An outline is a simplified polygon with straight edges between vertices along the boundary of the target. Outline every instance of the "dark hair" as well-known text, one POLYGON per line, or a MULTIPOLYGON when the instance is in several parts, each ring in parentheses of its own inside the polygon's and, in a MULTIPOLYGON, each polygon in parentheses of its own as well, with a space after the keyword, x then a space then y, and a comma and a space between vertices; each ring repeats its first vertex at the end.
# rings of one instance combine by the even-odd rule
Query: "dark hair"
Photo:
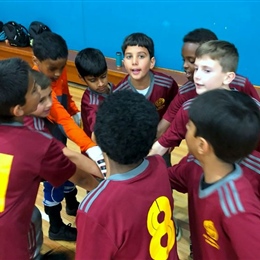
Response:
POLYGON ((31 71, 31 72, 34 79, 37 84, 41 89, 42 90, 47 89, 50 85, 51 87, 51 81, 46 75, 41 72, 34 70, 31 71))
POLYGON ((148 36, 143 33, 132 33, 125 38, 123 43, 122 46, 122 51, 124 55, 125 53, 125 51, 128 46, 137 46, 144 47, 148 50, 150 57, 150 58, 154 57, 154 43, 152 39, 148 36))
POLYGON ((75 60, 75 64, 78 71, 81 77, 90 76, 98 77, 105 73, 107 70, 107 65, 106 60, 103 54, 100 50, 92 48, 86 48, 77 53, 75 60))
POLYGON ((195 136, 200 136, 206 139, 212 146, 217 157, 223 161, 230 163, 232 163, 246 156, 253 151, 258 143, 260 135, 260 113, 259 108, 254 100, 249 96, 243 93, 236 91, 232 91, 221 89, 208 91, 196 97, 192 103, 189 110, 189 117, 196 127, 196 132, 195 136))
POLYGON ((159 120, 158 114, 154 105, 150 102, 142 95, 133 91, 122 90, 109 95, 101 104, 97 112, 94 130, 97 142, 100 147, 111 159, 120 164, 128 165, 139 162, 142 159, 147 155, 156 137, 157 127, 159 120))
POLYGON ((32 70, 27 62, 19 58, 9 58, 11 59, 0 60, 0 117, 13 117, 10 111, 12 107, 19 105, 23 106, 27 102, 25 97, 27 93, 28 89, 29 81, 29 72, 32 70))
POLYGON ((223 73, 224 72, 236 72, 238 64, 239 55, 237 49, 234 44, 231 43, 226 41, 216 40, 212 40, 202 44, 197 48, 196 53, 196 58, 200 58, 205 55, 208 55, 211 59, 216 60, 218 60, 222 68, 223 73))
POLYGON ((43 61, 47 59, 55 60, 60 59, 67 59, 68 55, 68 48, 65 40, 59 35, 55 33, 47 31, 37 35, 34 40, 33 43, 32 50, 33 48, 33 53, 36 57, 38 60, 43 61))
POLYGON ((202 44, 203 43, 212 40, 218 40, 218 39, 215 33, 208 29, 202 28, 199 28, 195 29, 184 36, 183 41, 184 43, 187 42, 202 44))

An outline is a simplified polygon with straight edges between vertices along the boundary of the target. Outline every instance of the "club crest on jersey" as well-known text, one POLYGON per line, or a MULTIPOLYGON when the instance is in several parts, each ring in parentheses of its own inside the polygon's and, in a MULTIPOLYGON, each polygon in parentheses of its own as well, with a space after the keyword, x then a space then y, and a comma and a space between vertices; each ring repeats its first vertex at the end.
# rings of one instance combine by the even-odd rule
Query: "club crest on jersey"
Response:
POLYGON ((165 106, 165 99, 163 98, 158 98, 160 99, 156 100, 154 104, 155 104, 157 110, 160 110, 164 108, 165 106))

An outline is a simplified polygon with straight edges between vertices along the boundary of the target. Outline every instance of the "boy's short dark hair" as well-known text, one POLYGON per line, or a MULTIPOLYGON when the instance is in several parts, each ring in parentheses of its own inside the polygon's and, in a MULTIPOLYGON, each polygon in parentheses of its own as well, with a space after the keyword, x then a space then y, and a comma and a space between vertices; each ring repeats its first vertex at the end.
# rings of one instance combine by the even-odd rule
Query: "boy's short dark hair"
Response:
POLYGON ((65 40, 59 35, 53 32, 46 31, 37 35, 35 38, 33 42, 33 46, 32 47, 33 53, 38 60, 43 61, 49 59, 53 60, 62 59, 67 59, 68 57, 68 48, 65 40))
POLYGON ((107 71, 107 65, 105 57, 101 51, 97 49, 93 48, 86 48, 77 53, 75 60, 75 65, 77 69, 80 76, 84 78, 84 77, 89 76, 99 77, 107 71))
POLYGON ((14 117, 11 113, 11 108, 19 105, 23 106, 26 102, 25 96, 26 96, 28 90, 29 80, 29 74, 31 70, 30 65, 25 61, 19 58, 9 58, 11 59, 0 60, 0 116, 3 118, 14 117))
POLYGON ((46 75, 41 72, 35 70, 31 70, 32 75, 35 81, 40 88, 42 90, 46 89, 51 86, 51 81, 46 75))
POLYGON ((218 40, 212 40, 204 43, 199 46, 196 51, 196 58, 200 58, 205 55, 208 55, 211 59, 219 61, 223 72, 236 72, 237 69, 239 56, 238 51, 234 44, 231 43, 226 41, 218 40))
POLYGON ((106 153, 108 157, 117 163, 127 165, 139 162, 142 159, 146 157, 156 137, 157 127, 159 120, 158 114, 154 105, 146 99, 143 95, 132 91, 122 90, 114 93, 108 96, 101 104, 97 112, 94 131, 98 145, 101 147, 102 151, 106 153))
POLYGON ((208 41, 213 40, 218 40, 218 39, 215 33, 208 29, 204 28, 198 28, 191 31, 184 36, 183 41, 184 43, 188 42, 201 44, 208 41))
POLYGON ((125 53, 125 51, 128 46, 137 46, 144 47, 148 50, 150 57, 150 58, 154 57, 154 44, 153 39, 143 33, 132 33, 125 38, 123 43, 122 46, 122 51, 124 55, 125 53))
POLYGON ((225 162, 232 163, 246 156, 253 151, 258 143, 260 135, 260 112, 258 107, 254 100, 249 96, 243 93, 236 91, 232 91, 221 89, 217 89, 206 92, 196 97, 192 103, 189 110, 189 117, 196 127, 196 132, 195 136, 199 136, 205 138, 212 146, 217 157, 225 162))

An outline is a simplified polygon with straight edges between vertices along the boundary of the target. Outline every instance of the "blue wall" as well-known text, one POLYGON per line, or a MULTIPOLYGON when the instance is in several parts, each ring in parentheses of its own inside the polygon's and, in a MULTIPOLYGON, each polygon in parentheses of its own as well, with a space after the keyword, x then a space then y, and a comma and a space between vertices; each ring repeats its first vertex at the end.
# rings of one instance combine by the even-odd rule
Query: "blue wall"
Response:
POLYGON ((36 1, 19 1, 1 0, 0 6, 1 10, 0 20, 4 22, 11 20, 21 23, 28 28, 31 21, 36 20, 44 22, 55 32, 62 35, 67 42, 69 49, 78 50, 87 47, 99 48, 105 56, 115 58, 115 52, 120 51, 122 42, 125 36, 134 32, 143 32, 153 38, 155 45, 156 66, 177 70, 182 70, 181 46, 183 36, 188 32, 196 28, 203 27, 213 30, 217 35, 219 39, 228 40, 236 45, 240 54, 239 67, 237 72, 249 78, 253 84, 260 85, 260 78, 258 74, 260 70, 259 38, 260 16, 260 2, 252 1, 184 1, 138 1, 134 0, 104 1, 95 0, 91 1, 58 1, 36 1))

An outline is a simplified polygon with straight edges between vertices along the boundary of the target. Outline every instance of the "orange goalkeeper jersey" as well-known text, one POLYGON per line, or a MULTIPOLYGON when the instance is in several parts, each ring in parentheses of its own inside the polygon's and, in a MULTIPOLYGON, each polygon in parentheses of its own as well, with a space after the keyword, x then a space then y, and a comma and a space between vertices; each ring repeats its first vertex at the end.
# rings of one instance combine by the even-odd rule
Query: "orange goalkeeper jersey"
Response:
MULTIPOLYGON (((64 69, 59 79, 51 84, 52 90, 52 101, 53 103, 51 108, 50 113, 47 119, 54 123, 61 125, 67 137, 68 138, 79 146, 81 151, 84 152, 90 148, 96 145, 91 139, 74 121, 71 116, 75 114, 79 111, 69 92, 69 88, 68 86, 66 69, 64 69)), ((39 70, 37 66, 33 66, 33 69, 39 70)))

